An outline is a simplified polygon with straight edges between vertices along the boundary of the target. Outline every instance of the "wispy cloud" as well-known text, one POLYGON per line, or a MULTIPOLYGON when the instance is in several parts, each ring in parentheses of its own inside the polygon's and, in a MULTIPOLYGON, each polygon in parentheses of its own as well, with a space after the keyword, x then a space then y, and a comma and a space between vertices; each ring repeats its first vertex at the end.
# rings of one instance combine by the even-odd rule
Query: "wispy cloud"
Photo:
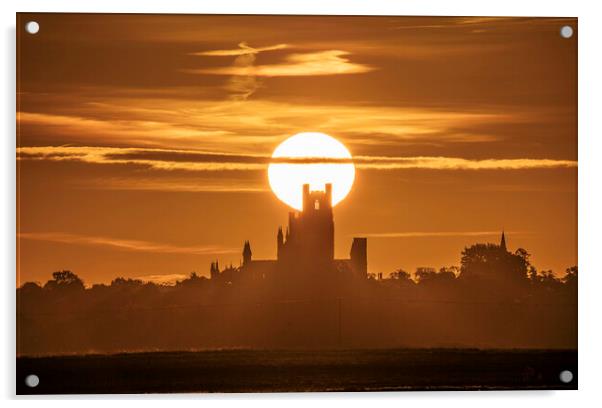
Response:
POLYGON ((232 66, 236 69, 243 70, 248 73, 244 75, 232 75, 225 88, 230 94, 231 99, 236 100, 246 100, 261 87, 261 82, 257 75, 253 73, 251 68, 253 67, 258 53, 268 51, 280 50, 288 47, 287 43, 271 46, 255 48, 251 47, 246 43, 241 42, 238 49, 224 50, 217 50, 193 53, 190 55, 205 56, 236 56, 232 66))
POLYGON ((563 21, 562 17, 558 19, 548 18, 545 19, 529 17, 481 17, 476 16, 472 17, 421 17, 414 19, 408 19, 399 24, 390 28, 396 30, 441 29, 449 29, 447 30, 461 29, 467 26, 481 26, 490 29, 496 29, 512 27, 517 25, 521 25, 529 27, 542 25, 557 21, 563 21))
POLYGON ((238 56, 250 54, 255 54, 266 51, 272 51, 285 49, 291 46, 287 44, 278 44, 270 46, 258 47, 253 47, 249 46, 246 42, 242 42, 238 44, 239 48, 235 49, 217 50, 213 50, 198 52, 190 53, 190 55, 203 56, 238 56))
POLYGON ((347 56, 351 53, 340 50, 327 50, 323 51, 291 54, 285 57, 284 61, 280 63, 261 65, 236 65, 224 67, 193 69, 186 69, 182 71, 193 74, 218 75, 279 77, 286 76, 309 76, 355 74, 364 73, 373 71, 377 68, 368 65, 351 62, 347 56))
MULTIPOLYGON (((26 112, 18 112, 17 119, 20 124, 44 127, 47 132, 57 132, 72 137, 81 138, 85 134, 97 136, 101 134, 105 141, 120 143, 125 141, 142 145, 160 145, 164 141, 171 139, 173 144, 193 144, 195 140, 223 138, 230 135, 229 131, 214 129, 204 129, 198 126, 186 125, 153 119, 142 119, 131 116, 127 119, 114 118, 110 120, 102 120, 97 117, 93 117, 26 112)), ((98 106, 99 110, 103 110, 103 106, 98 106)))
POLYGON ((511 159, 486 159, 480 160, 451 157, 377 157, 361 156, 353 160, 358 162, 357 167, 367 169, 389 170, 404 169, 459 170, 510 170, 577 167, 577 161, 565 160, 543 159, 527 159, 523 158, 511 159))
POLYGON ((186 192, 199 193, 199 192, 220 193, 261 193, 269 191, 268 185, 258 185, 247 180, 235 179, 204 179, 200 181, 187 178, 173 178, 171 177, 167 179, 131 177, 129 178, 104 178, 92 181, 88 180, 84 183, 78 184, 79 187, 86 189, 138 191, 186 192))
POLYGON ((281 50, 289 48, 289 44, 280 44, 255 48, 250 46, 245 42, 241 42, 238 49, 214 50, 191 53, 191 55, 202 56, 216 56, 221 57, 236 56, 232 65, 224 67, 219 67, 192 69, 183 69, 182 72, 193 74, 216 75, 226 75, 231 77, 225 87, 233 100, 246 100, 261 87, 261 77, 301 76, 352 74, 368 72, 375 69, 372 67, 351 62, 346 56, 350 53, 339 50, 333 50, 291 54, 285 57, 283 62, 265 65, 255 65, 256 55, 263 52, 281 50))
POLYGON ((155 274, 151 275, 136 276, 135 279, 139 279, 145 282, 150 282, 162 285, 173 285, 177 282, 187 278, 187 275, 181 274, 155 274))
POLYGON ((24 239, 69 244, 73 245, 102 246, 121 250, 154 253, 178 254, 199 255, 225 254, 238 253, 238 248, 228 248, 214 245, 198 246, 181 246, 169 244, 138 240, 123 239, 107 237, 89 236, 57 232, 22 232, 18 234, 19 239, 24 239))
POLYGON ((184 151, 180 150, 123 148, 111 147, 67 146, 38 146, 34 147, 25 147, 17 148, 18 159, 23 160, 73 161, 94 164, 135 165, 157 170, 213 171, 240 170, 260 170, 266 167, 263 156, 248 156, 252 161, 242 161, 235 159, 243 156, 233 156, 221 154, 184 151), (149 153, 162 153, 172 158, 178 154, 183 154, 188 160, 180 161, 169 159, 163 159, 160 155, 149 159, 144 155, 149 153))
MULTIPOLYGON (((41 145, 43 140, 49 140, 48 144, 69 143, 80 145, 93 144, 100 139, 107 144, 126 146, 202 149, 235 152, 270 152, 283 139, 301 130, 321 131, 339 138, 351 148, 396 145, 429 145, 443 146, 453 143, 489 143, 504 140, 503 126, 539 123, 553 116, 555 112, 531 113, 527 115, 522 110, 491 109, 480 111, 459 111, 430 108, 413 108, 389 106, 313 104, 309 105, 261 100, 230 100, 212 101, 200 100, 193 102, 167 98, 110 98, 103 100, 73 102, 74 107, 64 111, 48 113, 18 112, 18 119, 22 144, 35 137, 35 145, 41 145)), ((242 97, 252 90, 241 76, 242 82, 232 85, 231 93, 242 97)), ((52 96, 34 96, 50 106, 54 106, 52 96)))
MULTIPOLYGON (((265 170, 270 162, 285 163, 293 165, 340 163, 342 160, 315 157, 306 159, 292 158, 280 158, 274 160, 268 155, 233 155, 183 150, 123 148, 113 147, 68 146, 37 146, 35 147, 21 147, 17 149, 17 156, 21 160, 75 161, 95 164, 134 165, 157 170, 209 171, 265 170)), ((352 161, 358 169, 389 170, 418 169, 441 170, 507 170, 561 168, 577 168, 577 161, 566 160, 517 158, 513 159, 469 159, 453 157, 421 157, 355 156, 352 161)))
MULTIPOLYGON (((476 237, 497 236, 501 235, 501 231, 456 231, 452 232, 446 231, 442 232, 432 231, 427 232, 390 232, 354 233, 353 236, 360 236, 372 238, 419 238, 426 237, 424 238, 437 237, 476 237)), ((506 231, 506 233, 514 235, 521 235, 530 234, 529 232, 519 231, 506 231)))

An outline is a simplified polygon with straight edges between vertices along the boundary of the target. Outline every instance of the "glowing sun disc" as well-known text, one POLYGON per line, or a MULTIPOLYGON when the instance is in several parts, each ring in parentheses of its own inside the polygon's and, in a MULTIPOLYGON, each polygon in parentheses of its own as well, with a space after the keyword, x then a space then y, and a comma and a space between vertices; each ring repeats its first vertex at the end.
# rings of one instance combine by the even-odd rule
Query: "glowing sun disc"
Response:
POLYGON ((274 150, 272 158, 282 160, 278 162, 272 162, 268 168, 268 177, 270 186, 274 193, 281 201, 298 210, 302 210, 302 184, 309 184, 312 191, 319 190, 324 191, 327 183, 332 183, 332 201, 333 207, 344 199, 350 191, 355 177, 355 165, 351 162, 352 156, 344 145, 334 138, 323 133, 311 132, 304 132, 292 136, 284 141, 274 150), (291 158, 291 163, 285 160, 291 158), (321 158, 325 162, 320 162, 321 158))

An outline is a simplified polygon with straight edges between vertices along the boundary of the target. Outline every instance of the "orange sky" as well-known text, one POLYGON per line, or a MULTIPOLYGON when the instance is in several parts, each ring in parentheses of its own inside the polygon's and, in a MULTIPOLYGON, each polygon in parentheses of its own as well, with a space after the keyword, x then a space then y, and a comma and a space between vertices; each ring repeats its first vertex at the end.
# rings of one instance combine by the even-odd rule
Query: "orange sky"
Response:
POLYGON ((506 228, 509 248, 526 247, 538 268, 559 271, 577 263, 577 38, 561 39, 559 29, 568 23, 577 29, 577 19, 489 18, 231 16, 152 15, 19 14, 18 28, 33 18, 40 23, 40 32, 32 36, 18 29, 18 199, 19 284, 29 280, 45 282, 54 270, 71 269, 88 283, 107 282, 118 276, 170 281, 194 271, 208 275, 210 260, 218 258, 221 264, 240 262, 243 241, 249 238, 255 258, 274 258, 277 226, 286 224, 288 208, 269 191, 266 167, 273 149, 286 138, 301 131, 323 131, 343 142, 357 159, 356 181, 351 193, 335 210, 336 256, 347 257, 353 235, 369 237, 369 271, 388 273, 400 267, 412 272, 417 266, 457 266, 462 248, 476 242, 497 242, 500 229, 506 228))

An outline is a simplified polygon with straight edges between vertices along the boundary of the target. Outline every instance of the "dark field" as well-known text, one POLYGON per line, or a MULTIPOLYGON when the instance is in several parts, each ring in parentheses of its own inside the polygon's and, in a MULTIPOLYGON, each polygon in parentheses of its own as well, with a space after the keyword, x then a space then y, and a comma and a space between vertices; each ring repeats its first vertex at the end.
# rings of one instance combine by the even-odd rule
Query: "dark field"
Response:
POLYGON ((438 349, 397 349, 391 350, 277 351, 228 350, 224 351, 135 353, 106 355, 66 356, 32 358, 22 357, 17 359, 17 394, 139 393, 202 392, 295 392, 318 391, 349 391, 495 389, 577 389, 577 352, 538 350, 517 351, 438 349), (37 374, 41 383, 35 388, 27 388, 23 380, 30 374, 37 374), (570 384, 563 384, 558 377, 562 370, 571 370, 575 377, 570 384))

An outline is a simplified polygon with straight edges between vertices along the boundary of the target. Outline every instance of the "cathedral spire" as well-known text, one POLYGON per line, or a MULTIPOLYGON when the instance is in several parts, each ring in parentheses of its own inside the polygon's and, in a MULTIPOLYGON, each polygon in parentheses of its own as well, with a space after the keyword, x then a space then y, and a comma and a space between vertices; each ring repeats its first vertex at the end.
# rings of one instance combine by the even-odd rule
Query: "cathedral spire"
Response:
POLYGON ((507 251, 505 235, 504 229, 502 232, 500 244, 500 248, 505 251, 507 251))

